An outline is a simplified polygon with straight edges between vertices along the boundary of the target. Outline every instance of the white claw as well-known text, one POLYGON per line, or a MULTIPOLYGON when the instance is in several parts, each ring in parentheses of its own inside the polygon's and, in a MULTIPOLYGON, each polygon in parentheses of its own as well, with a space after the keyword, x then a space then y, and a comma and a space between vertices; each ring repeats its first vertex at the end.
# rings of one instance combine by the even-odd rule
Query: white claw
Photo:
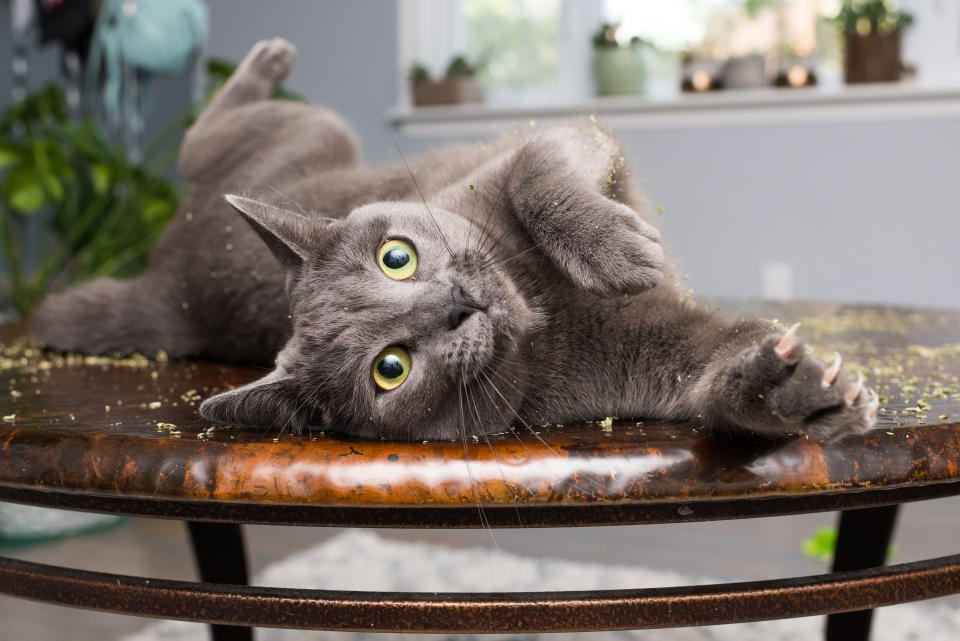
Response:
POLYGON ((867 405, 867 411, 866 415, 868 420, 872 423, 876 418, 879 408, 880 403, 878 394, 873 389, 869 390, 870 400, 867 405))
POLYGON ((862 371, 859 371, 856 383, 843 395, 848 406, 852 406, 859 396, 862 390, 863 380, 863 376, 862 371))
POLYGON ((835 380, 841 368, 842 359, 840 353, 835 351, 835 360, 828 368, 824 370, 821 381, 821 386, 825 389, 830 387, 835 380))
POLYGON ((794 338, 796 331, 801 323, 798 322, 790 327, 774 348, 775 353, 781 358, 786 358, 788 354, 792 351, 795 346, 794 338))

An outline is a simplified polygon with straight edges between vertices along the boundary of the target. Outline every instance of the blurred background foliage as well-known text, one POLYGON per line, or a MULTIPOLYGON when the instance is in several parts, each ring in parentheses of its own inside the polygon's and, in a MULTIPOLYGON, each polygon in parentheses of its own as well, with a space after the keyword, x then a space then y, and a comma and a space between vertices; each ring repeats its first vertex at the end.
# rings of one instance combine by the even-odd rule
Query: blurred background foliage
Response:
MULTIPOLYGON (((150 250, 180 204, 181 188, 168 174, 183 134, 212 96, 234 72, 234 62, 212 58, 206 62, 208 85, 203 99, 174 120, 147 145, 140 161, 131 160, 125 148, 112 142, 96 119, 71 116, 62 89, 52 84, 11 105, 0 118, 0 236, 5 272, 0 294, 18 315, 24 318, 48 291, 99 276, 125 277, 134 275, 146 266, 150 250)), ((303 101, 302 97, 280 88, 273 98, 303 101)))
POLYGON ((62 90, 54 84, 11 105, 0 119, 0 231, 6 274, 2 293, 17 313, 24 317, 50 288, 98 276, 128 276, 144 268, 150 249, 179 204, 178 188, 161 173, 180 128, 166 132, 149 146, 142 162, 130 162, 125 149, 111 143, 94 120, 70 118, 62 90), (25 264, 28 243, 33 245, 34 265, 25 264), (39 217, 42 223, 29 231, 28 218, 39 217), (50 234, 38 233, 36 227, 49 230, 50 234))

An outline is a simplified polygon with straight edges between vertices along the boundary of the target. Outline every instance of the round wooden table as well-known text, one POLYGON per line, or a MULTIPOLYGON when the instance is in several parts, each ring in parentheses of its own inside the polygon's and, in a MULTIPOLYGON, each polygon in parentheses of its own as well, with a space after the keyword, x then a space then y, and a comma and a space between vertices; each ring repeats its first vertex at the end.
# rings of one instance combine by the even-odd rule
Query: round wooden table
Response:
POLYGON ((631 629, 716 624, 829 613, 827 639, 867 639, 872 607, 960 593, 960 555, 883 567, 899 503, 960 494, 960 312, 799 303, 784 305, 739 304, 729 310, 802 323, 801 336, 826 354, 841 350, 847 367, 862 370, 883 401, 877 430, 827 445, 800 436, 774 442, 711 436, 693 427, 622 418, 571 425, 519 426, 505 433, 466 442, 397 443, 344 440, 333 434, 294 435, 213 425, 195 414, 203 397, 262 375, 261 371, 204 362, 178 362, 138 357, 110 358, 44 353, 18 337, 18 327, 0 328, 0 415, 0 500, 78 510, 179 519, 189 524, 202 582, 193 583, 89 572, 0 558, 0 593, 84 608, 213 623, 215 639, 250 639, 250 626, 424 632, 502 632, 631 629), (590 526, 715 520, 842 510, 833 574, 680 588, 582 592, 474 594, 383 593, 249 587, 239 523, 336 526, 457 528, 590 526))

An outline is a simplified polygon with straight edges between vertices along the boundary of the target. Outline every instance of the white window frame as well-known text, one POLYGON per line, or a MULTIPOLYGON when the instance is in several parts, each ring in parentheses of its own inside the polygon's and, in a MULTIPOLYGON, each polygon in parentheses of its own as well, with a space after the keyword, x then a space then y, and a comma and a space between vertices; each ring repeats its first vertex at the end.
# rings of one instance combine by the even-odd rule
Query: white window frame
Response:
MULTIPOLYGON (((412 105, 408 76, 412 65, 416 62, 424 64, 435 77, 440 77, 453 56, 462 54, 466 48, 466 26, 463 17, 461 0, 398 0, 397 72, 399 80, 397 108, 408 108, 412 105)), ((551 103, 560 104, 592 97, 592 78, 590 69, 591 35, 603 16, 603 3, 586 0, 561 0, 561 14, 558 29, 558 67, 560 71, 556 88, 532 93, 535 98, 543 94, 551 103)), ((530 97, 530 92, 516 91, 516 104, 522 103, 525 96, 530 97)))

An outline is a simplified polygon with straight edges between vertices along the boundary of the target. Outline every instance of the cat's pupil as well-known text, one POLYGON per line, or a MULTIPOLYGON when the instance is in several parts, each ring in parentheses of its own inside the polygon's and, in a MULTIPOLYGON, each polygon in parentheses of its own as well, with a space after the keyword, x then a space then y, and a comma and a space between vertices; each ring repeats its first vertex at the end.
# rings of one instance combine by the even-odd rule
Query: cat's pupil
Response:
POLYGON ((404 367, 401 361, 396 355, 388 354, 378 363, 377 368, 378 371, 384 378, 389 379, 397 378, 403 374, 404 367))
POLYGON ((399 269, 406 265, 410 260, 410 256, 406 250, 399 248, 395 248, 390 250, 384 255, 383 260, 384 265, 390 269, 399 269))

